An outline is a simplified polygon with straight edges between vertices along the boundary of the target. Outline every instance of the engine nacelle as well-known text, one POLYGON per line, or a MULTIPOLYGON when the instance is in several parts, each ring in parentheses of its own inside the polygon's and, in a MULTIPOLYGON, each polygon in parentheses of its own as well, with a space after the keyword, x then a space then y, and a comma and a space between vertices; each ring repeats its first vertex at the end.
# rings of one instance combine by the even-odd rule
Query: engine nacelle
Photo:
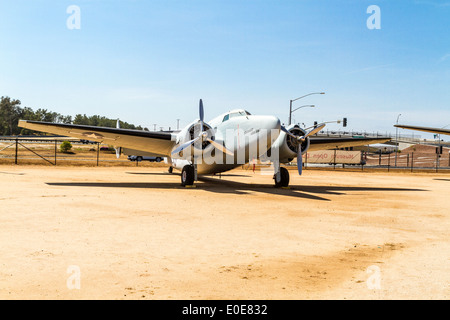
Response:
MULTIPOLYGON (((308 137, 303 141, 299 141, 282 131, 277 139, 272 146, 271 151, 272 152, 277 149, 279 150, 279 158, 280 162, 289 162, 297 157, 298 148, 300 147, 303 155, 309 149, 310 143, 310 138, 308 137)), ((299 137, 304 136, 307 132, 299 127, 298 125, 292 125, 286 128, 291 134, 299 137)))
MULTIPOLYGON (((173 154, 171 158, 185 159, 196 154, 199 154, 205 151, 208 147, 212 147, 211 143, 205 139, 208 138, 214 141, 214 131, 212 127, 206 123, 203 123, 203 132, 206 132, 206 136, 200 139, 191 146, 191 148, 187 148, 177 154, 173 154)), ((200 121, 196 120, 188 125, 184 128, 178 133, 175 148, 182 144, 192 140, 198 137, 201 133, 201 128, 200 121)))

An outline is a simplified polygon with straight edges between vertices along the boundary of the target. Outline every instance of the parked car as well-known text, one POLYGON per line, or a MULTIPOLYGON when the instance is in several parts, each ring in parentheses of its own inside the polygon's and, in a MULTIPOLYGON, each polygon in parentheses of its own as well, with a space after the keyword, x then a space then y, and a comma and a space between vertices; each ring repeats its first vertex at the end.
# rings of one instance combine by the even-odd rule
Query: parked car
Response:
POLYGON ((128 160, 133 161, 139 161, 137 162, 144 161, 151 161, 160 162, 164 159, 162 157, 158 157, 142 156, 129 155, 128 158, 128 160))
POLYGON ((80 139, 80 143, 85 144, 95 144, 96 142, 88 140, 80 139))

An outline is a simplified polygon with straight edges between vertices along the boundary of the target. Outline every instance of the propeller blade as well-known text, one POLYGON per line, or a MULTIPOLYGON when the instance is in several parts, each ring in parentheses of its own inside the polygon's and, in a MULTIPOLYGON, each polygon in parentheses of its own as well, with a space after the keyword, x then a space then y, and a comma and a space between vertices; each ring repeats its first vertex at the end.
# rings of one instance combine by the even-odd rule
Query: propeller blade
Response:
POLYGON ((172 152, 171 154, 174 155, 178 153, 188 147, 194 143, 199 139, 200 139, 200 136, 196 138, 185 143, 181 145, 173 151, 172 152))
POLYGON ((227 153, 229 155, 234 156, 234 153, 226 148, 221 144, 208 138, 207 141, 208 141, 216 148, 220 150, 224 153, 227 153))
POLYGON ((297 139, 298 140, 304 140, 309 136, 314 134, 322 130, 326 125, 327 124, 321 124, 301 137, 293 135, 292 133, 288 131, 285 127, 281 126, 281 130, 285 132, 287 134, 293 138, 297 139))
POLYGON ((322 129, 327 125, 323 123, 307 133, 305 136, 301 137, 301 140, 303 140, 308 137, 308 136, 313 135, 318 132, 322 130, 322 129))
POLYGON ((200 119, 203 123, 204 119, 204 111, 202 99, 200 99, 199 106, 199 113, 200 119))
POLYGON ((297 156, 297 166, 299 175, 302 175, 302 157, 301 146, 300 144, 298 149, 297 156))
POLYGON ((116 147, 118 148, 114 148, 116 152, 116 158, 119 159, 122 151, 122 148, 120 147, 116 147))
POLYGON ((290 132, 283 126, 281 126, 281 130, 290 136, 296 139, 298 138, 298 137, 294 135, 290 132))
POLYGON ((202 99, 200 99, 199 104, 199 110, 200 124, 201 128, 200 126, 200 131, 202 134, 203 130, 204 114, 204 111, 202 99))

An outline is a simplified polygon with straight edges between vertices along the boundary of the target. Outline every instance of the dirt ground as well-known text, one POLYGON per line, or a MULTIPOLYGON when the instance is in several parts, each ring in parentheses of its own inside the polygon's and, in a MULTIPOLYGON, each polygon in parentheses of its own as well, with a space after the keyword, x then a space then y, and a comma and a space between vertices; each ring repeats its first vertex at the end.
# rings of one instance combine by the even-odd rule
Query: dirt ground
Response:
POLYGON ((66 167, 1 165, 0 170, 0 299, 446 299, 450 297, 449 246, 449 212, 450 174, 307 170, 301 178, 291 171, 291 189, 275 189, 270 176, 243 170, 232 171, 219 177, 205 177, 192 188, 181 188, 179 175, 168 174, 162 167, 66 167))

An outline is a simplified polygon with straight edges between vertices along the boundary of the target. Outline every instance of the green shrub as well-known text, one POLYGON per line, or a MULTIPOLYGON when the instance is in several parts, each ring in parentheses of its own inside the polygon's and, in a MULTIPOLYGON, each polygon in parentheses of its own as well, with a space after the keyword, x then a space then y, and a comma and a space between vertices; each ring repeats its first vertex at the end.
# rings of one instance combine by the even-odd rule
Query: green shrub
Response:
POLYGON ((60 151, 64 153, 68 153, 72 148, 72 144, 68 141, 63 141, 61 145, 60 146, 60 151))

